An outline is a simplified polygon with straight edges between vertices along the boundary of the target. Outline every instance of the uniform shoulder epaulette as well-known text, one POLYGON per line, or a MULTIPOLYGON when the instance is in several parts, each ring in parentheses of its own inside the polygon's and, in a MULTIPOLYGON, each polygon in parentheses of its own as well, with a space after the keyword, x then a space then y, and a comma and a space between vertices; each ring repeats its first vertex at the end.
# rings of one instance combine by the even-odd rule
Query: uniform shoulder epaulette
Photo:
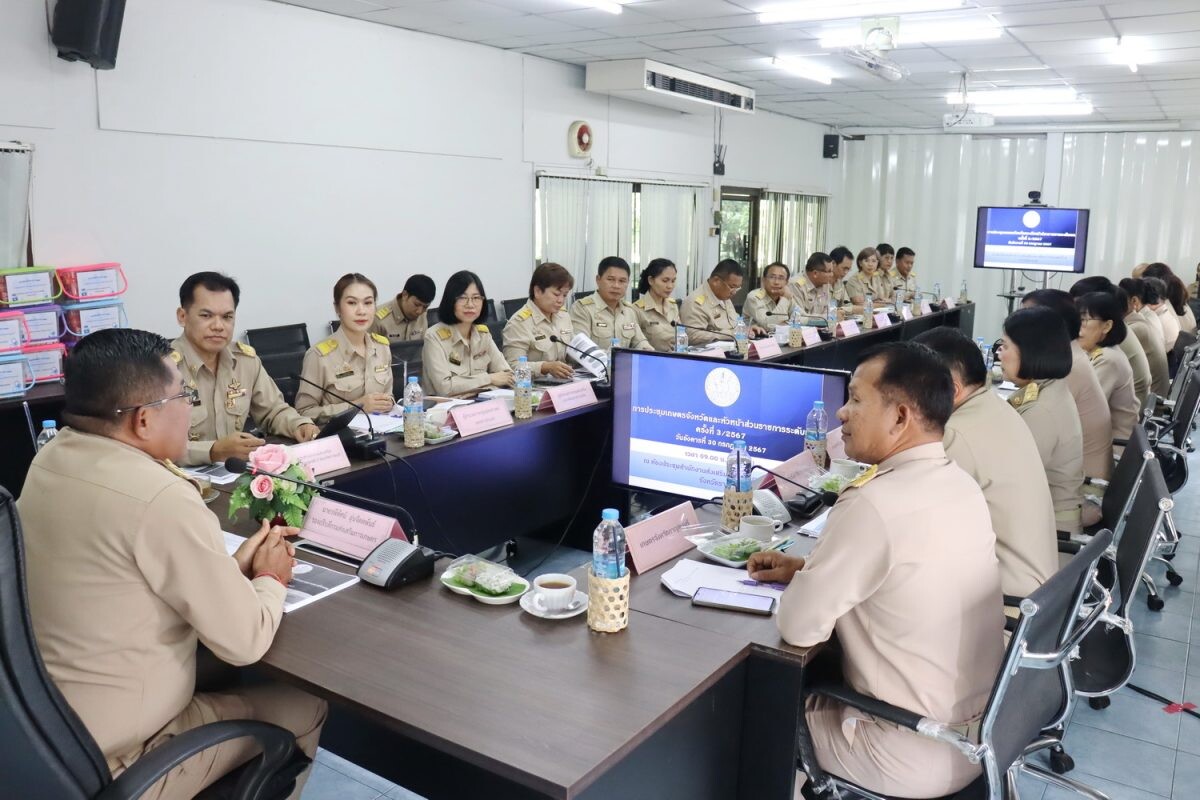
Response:
POLYGON ((637 308, 645 310, 646 308, 646 298, 643 296, 638 299, 638 300, 633 302, 633 305, 637 308))
POLYGON ((391 307, 387 305, 378 308, 376 312, 376 317, 381 320, 387 318, 391 313, 391 307))
POLYGON ((668 297, 667 300, 668 304, 674 305, 677 304, 676 298, 672 297, 668 297))
POLYGON ((174 475, 185 480, 197 490, 197 492, 203 495, 199 482, 179 468, 169 459, 163 459, 159 461, 166 469, 174 475))
POLYGON ((532 311, 529 307, 524 307, 516 313, 515 317, 519 319, 526 320, 532 318, 532 311))
POLYGON ((477 324, 474 326, 476 331, 485 333, 489 332, 489 327, 485 324, 477 324))
POLYGON ((897 269, 894 267, 886 271, 886 275, 891 278, 895 279, 900 277, 899 273, 897 269))
POLYGON ((706 302, 707 298, 705 294, 702 294, 695 296, 694 301, 697 305, 702 305, 706 302))
MULTIPOLYGON (((880 475, 881 473, 877 465, 871 465, 862 473, 851 481, 847 483, 843 491, 850 489, 861 488, 880 475)), ((884 472, 891 471, 886 469, 884 472)))
POLYGON ((445 327, 441 327, 437 329, 437 334, 440 339, 444 340, 448 340, 451 336, 451 332, 449 328, 445 327))
POLYGON ((1093 363, 1103 354, 1103 348, 1098 346, 1091 350, 1088 355, 1090 359, 1093 363))
POLYGON ((236 344, 241 353, 247 356, 256 356, 256 350, 248 344, 241 342, 237 342, 236 344))
POLYGON ((765 289, 761 288, 754 290, 753 295, 758 299, 765 299, 766 295, 765 289))
POLYGON ((592 294, 578 301, 581 304, 590 306, 594 304, 594 299, 595 295, 592 294))
POLYGON ((325 356, 337 349, 338 345, 337 340, 330 338, 317 343, 315 347, 318 352, 321 356, 325 356))
POLYGON ((1022 389, 1015 392, 1009 397, 1009 402, 1014 408, 1018 408, 1023 405, 1037 400, 1040 390, 1036 382, 1031 382, 1022 389))
POLYGON ((621 302, 624 307, 626 307, 633 308, 634 306, 633 302, 628 300, 623 299, 621 302))
POLYGON ((376 342, 380 344, 387 345, 389 344, 389 340, 386 336, 376 333, 371 333, 371 338, 376 342))
POLYGON ((183 355, 177 350, 172 350, 170 356, 176 364, 180 364, 183 360, 183 355))

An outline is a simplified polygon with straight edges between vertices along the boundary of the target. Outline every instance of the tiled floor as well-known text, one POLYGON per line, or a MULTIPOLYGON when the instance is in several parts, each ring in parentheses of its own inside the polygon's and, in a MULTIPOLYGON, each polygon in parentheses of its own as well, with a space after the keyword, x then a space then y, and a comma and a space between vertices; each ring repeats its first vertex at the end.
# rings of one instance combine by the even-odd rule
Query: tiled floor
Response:
MULTIPOLYGON (((1166 714, 1161 704, 1125 689, 1113 696, 1110 708, 1095 712, 1083 701, 1078 703, 1067 730, 1065 745, 1077 766, 1070 776, 1108 794, 1110 800, 1200 800, 1200 719, 1183 714, 1166 714)), ((1177 497, 1174 518, 1184 537, 1173 565, 1185 580, 1179 589, 1167 586, 1162 565, 1151 567, 1167 605, 1161 613, 1148 611, 1142 590, 1134 607, 1137 664, 1132 683, 1174 700, 1189 700, 1200 705, 1200 625, 1194 593, 1200 585, 1200 477, 1177 497)), ((375 800, 381 798, 422 799, 326 751, 320 751, 303 800, 375 800)), ((1024 776, 1020 781, 1021 800, 1069 800, 1079 796, 1024 776)), ((585 560, 588 554, 568 550, 555 553, 537 572, 567 571, 585 560)), ((1194 469, 1200 474, 1200 457, 1192 456, 1194 469)))

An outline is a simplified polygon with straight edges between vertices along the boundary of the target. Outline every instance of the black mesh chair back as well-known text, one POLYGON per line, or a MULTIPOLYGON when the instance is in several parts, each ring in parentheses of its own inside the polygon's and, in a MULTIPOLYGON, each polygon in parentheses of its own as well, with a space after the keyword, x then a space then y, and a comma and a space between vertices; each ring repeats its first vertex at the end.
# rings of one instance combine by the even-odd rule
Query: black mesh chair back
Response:
POLYGON ((405 370, 405 363, 407 363, 407 375, 420 377, 422 373, 423 361, 423 340, 418 340, 395 342, 391 344, 393 379, 393 393, 398 402, 403 397, 405 370))
POLYGON ((590 290, 588 291, 583 291, 575 292, 572 296, 572 302, 576 302, 590 295, 594 294, 594 290, 590 290))
POLYGON ((1133 426, 1127 444, 1113 471, 1101 502, 1101 526, 1111 529, 1115 536, 1120 536, 1126 512, 1133 497, 1146 465, 1154 456, 1146 431, 1140 426, 1133 426))
POLYGON ((511 319, 524 305, 528 300, 525 298, 515 298, 517 299, 503 300, 502 305, 504 311, 505 319, 511 319))
POLYGON ((12 496, 0 486, 0 742, 0 794, 9 797, 73 800, 93 797, 112 780, 104 758, 97 745, 49 677, 39 654, 28 611, 22 535, 12 496))
POLYGON ((498 348, 503 349, 503 331, 505 323, 494 320, 490 320, 486 323, 493 340, 498 348))
POLYGON ((1200 405, 1200 376, 1194 371, 1190 371, 1185 381, 1179 397, 1176 401, 1170 425, 1168 429, 1171 440, 1175 447, 1182 449, 1185 445, 1198 409, 1200 405))
POLYGON ((265 372, 276 382, 288 405, 294 405, 299 383, 293 376, 299 374, 302 370, 304 352, 294 353, 259 353, 265 372))
POLYGON ((1188 352, 1198 340, 1194 334, 1182 331, 1178 335, 1175 343, 1171 351, 1168 355, 1168 364, 1171 377, 1176 377, 1187 363, 1188 352))
POLYGON ((1073 699, 1070 672, 1063 667, 1076 644, 1098 620, 1103 608, 1098 606, 1086 620, 1080 619, 1080 610, 1093 585, 1096 564, 1112 541, 1112 533, 1106 530, 1097 534, 1062 568, 1022 601, 1020 618, 1006 651, 1005 657, 981 724, 981 743, 991 750, 985 760, 989 786, 993 791, 1002 784, 1004 774, 1046 730, 1067 714, 1073 699))
POLYGON ((428 309, 426 313, 427 319, 427 324, 431 326, 435 324, 439 321, 438 316, 438 308, 435 306, 428 309))
POLYGON ((298 352, 302 355, 310 346, 306 323, 296 323, 287 325, 264 328, 246 330, 245 334, 247 342, 258 351, 258 355, 282 353, 298 352))

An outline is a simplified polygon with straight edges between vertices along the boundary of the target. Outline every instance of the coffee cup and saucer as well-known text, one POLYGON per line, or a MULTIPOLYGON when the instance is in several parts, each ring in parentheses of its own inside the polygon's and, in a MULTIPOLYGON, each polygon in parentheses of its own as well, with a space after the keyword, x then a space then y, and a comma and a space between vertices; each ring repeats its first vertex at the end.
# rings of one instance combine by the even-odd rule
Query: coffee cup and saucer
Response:
POLYGON ((545 619, 564 619, 576 616, 588 608, 588 596, 577 588, 577 582, 573 577, 560 573, 547 573, 533 580, 531 590, 520 597, 520 606, 527 612, 534 616, 545 619))

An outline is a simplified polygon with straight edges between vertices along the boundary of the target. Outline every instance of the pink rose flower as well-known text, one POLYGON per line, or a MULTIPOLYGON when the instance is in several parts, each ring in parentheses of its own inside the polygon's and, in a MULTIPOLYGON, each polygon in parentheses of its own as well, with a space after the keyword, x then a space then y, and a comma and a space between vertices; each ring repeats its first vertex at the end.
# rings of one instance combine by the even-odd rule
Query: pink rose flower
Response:
POLYGON ((260 475, 253 478, 250 483, 250 490, 252 495, 256 498, 266 500, 270 499, 273 495, 275 490, 273 479, 265 475, 260 475))
POLYGON ((249 462, 255 468, 266 472, 281 473, 287 468, 291 461, 290 455, 285 447, 277 444, 267 444, 256 449, 250 453, 249 462))

